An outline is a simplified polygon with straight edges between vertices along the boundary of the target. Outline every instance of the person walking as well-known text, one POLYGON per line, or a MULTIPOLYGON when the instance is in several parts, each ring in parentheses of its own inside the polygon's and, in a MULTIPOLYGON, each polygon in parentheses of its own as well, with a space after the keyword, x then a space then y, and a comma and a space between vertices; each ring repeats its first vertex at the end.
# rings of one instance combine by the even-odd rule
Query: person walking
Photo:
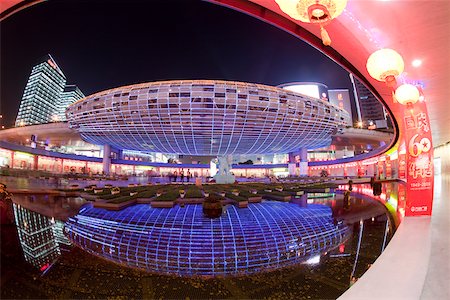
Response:
POLYGON ((173 172, 174 183, 175 182, 177 181, 177 176, 178 174, 176 170, 173 172))
POLYGON ((190 170, 189 168, 187 171, 187 182, 190 182, 191 175, 190 170))
POLYGON ((180 179, 182 183, 184 180, 185 174, 184 173, 184 169, 181 169, 180 174, 180 179))

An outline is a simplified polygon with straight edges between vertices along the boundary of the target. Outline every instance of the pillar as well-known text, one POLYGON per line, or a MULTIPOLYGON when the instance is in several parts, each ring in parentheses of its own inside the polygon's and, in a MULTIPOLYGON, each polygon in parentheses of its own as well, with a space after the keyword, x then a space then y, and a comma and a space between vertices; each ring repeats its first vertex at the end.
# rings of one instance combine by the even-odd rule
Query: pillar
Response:
POLYGON ((307 153, 307 149, 305 148, 301 148, 299 153, 300 157, 300 161, 299 165, 300 169, 300 176, 308 176, 308 166, 307 153))
POLYGON ((111 162, 111 146, 106 144, 103 147, 103 171, 105 175, 109 175, 110 174, 111 162))
POLYGON ((296 167, 295 154, 294 152, 290 152, 289 154, 288 152, 288 172, 289 176, 296 176, 296 167))
POLYGON ((34 155, 34 157, 33 170, 38 170, 39 168, 39 157, 38 155, 34 155))

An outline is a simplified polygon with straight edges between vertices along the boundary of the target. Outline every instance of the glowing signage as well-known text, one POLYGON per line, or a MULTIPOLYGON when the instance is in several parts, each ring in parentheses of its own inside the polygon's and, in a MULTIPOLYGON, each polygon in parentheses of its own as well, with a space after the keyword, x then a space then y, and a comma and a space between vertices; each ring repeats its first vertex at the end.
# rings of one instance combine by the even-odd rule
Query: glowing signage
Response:
POLYGON ((405 212, 406 216, 431 215, 433 195, 433 154, 431 133, 427 111, 425 102, 417 102, 412 109, 406 108, 404 105, 403 118, 405 145, 405 152, 406 161, 403 161, 402 155, 399 155, 399 171, 406 172, 407 190, 406 189, 407 200, 405 212))
POLYGON ((320 94, 318 85, 314 84, 300 84, 296 85, 290 85, 282 88, 298 93, 315 98, 320 99, 320 94))

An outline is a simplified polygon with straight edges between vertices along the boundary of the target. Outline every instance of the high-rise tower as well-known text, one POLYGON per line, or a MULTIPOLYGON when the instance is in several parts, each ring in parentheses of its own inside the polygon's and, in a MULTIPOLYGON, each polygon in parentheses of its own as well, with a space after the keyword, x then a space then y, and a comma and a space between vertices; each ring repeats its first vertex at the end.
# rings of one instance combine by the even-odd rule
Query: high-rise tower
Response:
POLYGON ((84 96, 80 89, 74 85, 66 85, 66 78, 62 71, 56 63, 52 56, 48 54, 41 60, 39 64, 35 65, 32 70, 26 86, 24 92, 15 124, 15 126, 22 126, 36 124, 41 124, 59 121, 65 121, 65 110, 67 106, 79 99, 83 98, 84 96))
POLYGON ((51 56, 47 55, 40 63, 33 67, 31 74, 26 85, 15 124, 17 126, 21 126, 46 123, 50 122, 52 118, 56 118, 55 114, 58 110, 58 103, 60 96, 64 89, 66 81, 66 77, 51 56))
POLYGON ((360 81, 351 74, 350 73, 350 78, 352 82, 354 89, 354 93, 356 105, 358 116, 358 121, 365 123, 373 122, 374 123, 384 124, 376 127, 386 127, 386 114, 384 108, 382 104, 360 81))
POLYGON ((79 88, 75 85, 66 85, 63 92, 61 94, 60 99, 58 105, 58 110, 56 116, 57 114, 58 121, 64 121, 66 120, 65 111, 68 106, 73 103, 80 99, 84 98, 85 96, 79 88))

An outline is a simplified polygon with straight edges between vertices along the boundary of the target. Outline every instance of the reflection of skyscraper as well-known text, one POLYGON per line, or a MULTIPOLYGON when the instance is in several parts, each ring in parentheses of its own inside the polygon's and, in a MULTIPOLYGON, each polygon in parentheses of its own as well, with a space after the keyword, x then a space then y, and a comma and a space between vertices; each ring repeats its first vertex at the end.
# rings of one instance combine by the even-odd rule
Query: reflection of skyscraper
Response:
POLYGON ((55 237, 55 239, 59 246, 60 246, 63 244, 68 245, 66 246, 71 246, 71 242, 68 239, 64 234, 63 231, 64 227, 64 223, 63 221, 55 220, 54 222, 53 228, 53 232, 55 237))
POLYGON ((47 55, 40 63, 34 66, 25 88, 15 125, 19 126, 48 123, 54 121, 64 121, 65 117, 64 112, 67 105, 78 99, 85 97, 78 88, 68 88, 67 93, 65 91, 66 78, 62 71, 51 56, 47 55), (72 90, 76 91, 74 94, 72 90), (73 98, 76 100, 71 100, 73 98))
POLYGON ((385 126, 376 126, 379 127, 386 127, 386 119, 385 112, 384 108, 382 104, 360 81, 351 74, 350 73, 350 78, 354 87, 355 99, 358 115, 358 121, 361 121, 367 123, 372 120, 375 123, 382 124, 385 126))
POLYGON ((59 247, 54 234, 54 224, 51 219, 40 214, 26 209, 19 205, 14 203, 13 205, 16 224, 20 241, 26 261, 38 268, 42 269, 45 265, 50 264, 58 258, 61 254, 59 247))

